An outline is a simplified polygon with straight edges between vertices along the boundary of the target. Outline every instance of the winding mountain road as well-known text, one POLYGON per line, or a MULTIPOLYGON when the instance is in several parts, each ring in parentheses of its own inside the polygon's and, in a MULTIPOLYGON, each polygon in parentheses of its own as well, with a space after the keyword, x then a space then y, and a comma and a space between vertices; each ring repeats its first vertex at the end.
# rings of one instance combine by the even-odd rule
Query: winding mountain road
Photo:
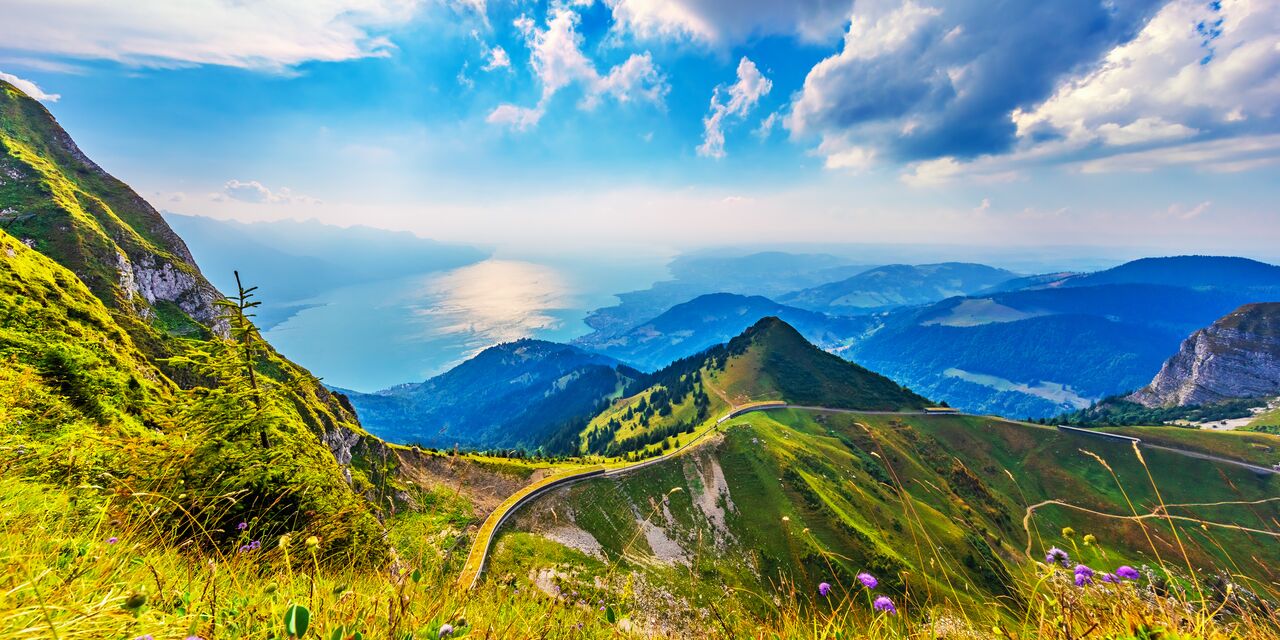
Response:
MULTIPOLYGON (((599 465, 546 477, 523 488, 510 496, 490 514, 477 532, 457 584, 462 589, 472 589, 480 583, 490 553, 500 527, 522 506, 551 490, 590 478, 617 476, 663 462, 692 450, 706 441, 708 435, 719 432, 722 423, 750 412, 790 409, 830 413, 874 415, 966 415, 958 411, 872 411, 789 404, 781 401, 766 401, 746 404, 735 407, 718 419, 714 425, 698 434, 688 442, 666 454, 634 463, 621 463, 614 466, 599 465)), ((1280 473, 1273 469, 1199 452, 1139 442, 1139 446, 1246 468, 1258 473, 1280 473)), ((1030 423, 1022 423, 1045 429, 1054 428, 1030 423)), ((1059 429, 1060 433, 1071 434, 1074 430, 1066 431, 1059 429)))
POLYGON ((518 491, 503 502, 490 514, 477 532, 457 584, 460 588, 471 589, 479 584, 495 539, 500 528, 519 508, 548 491, 590 478, 602 476, 615 476, 641 469, 670 459, 683 454, 702 444, 709 434, 718 433, 720 425, 733 418, 750 412, 789 408, 785 402, 757 402, 736 407, 717 420, 713 426, 700 432, 688 442, 665 454, 645 460, 611 467, 601 465, 549 476, 527 486, 518 491))

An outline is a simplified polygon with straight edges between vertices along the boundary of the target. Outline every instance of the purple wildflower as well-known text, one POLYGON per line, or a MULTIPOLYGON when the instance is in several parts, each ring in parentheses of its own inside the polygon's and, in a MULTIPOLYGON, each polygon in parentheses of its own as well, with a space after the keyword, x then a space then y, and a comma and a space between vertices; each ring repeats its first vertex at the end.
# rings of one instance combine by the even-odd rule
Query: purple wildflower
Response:
POLYGON ((868 589, 875 589, 878 585, 878 580, 869 573, 864 572, 857 574, 856 578, 862 585, 868 589))
POLYGON ((1059 564, 1065 567, 1069 565, 1070 559, 1067 552, 1057 547, 1051 547, 1046 556, 1046 564, 1059 564))
POLYGON ((119 541, 118 537, 114 536, 112 536, 108 538, 106 542, 113 545, 117 543, 119 541))
POLYGON ((145 634, 137 637, 133 640, 154 640, 154 637, 150 634, 145 634))
POLYGON ((1079 563, 1075 568, 1075 586, 1082 587, 1088 585, 1093 584, 1093 579, 1095 574, 1094 570, 1087 566, 1079 563))
POLYGON ((248 546, 249 546, 251 550, 258 550, 261 546, 261 541, 255 540, 250 542, 248 546))
POLYGON ((818 591, 821 596, 825 597, 829 596, 831 590, 831 586, 828 582, 823 582, 818 585, 818 591))
POLYGON ((1140 577, 1140 573, 1132 567, 1127 565, 1123 565, 1116 570, 1116 575, 1120 578, 1127 580, 1136 580, 1140 577))
POLYGON ((872 602, 874 610, 896 615, 897 610, 891 599, 886 596, 879 596, 872 602))
POLYGON ((1115 584, 1120 582, 1120 578, 1116 574, 1110 573, 1104 573, 1101 577, 1101 581, 1108 583, 1115 584))
POLYGON ((239 531, 243 531, 247 529, 248 525, 247 526, 247 522, 242 521, 236 525, 236 527, 239 531))
POLYGON ((238 548, 238 552, 242 554, 247 553, 251 550, 249 546, 247 545, 243 545, 238 548))
POLYGON ((452 634, 454 630, 453 625, 446 623, 440 627, 438 637, 443 638, 448 636, 452 634))

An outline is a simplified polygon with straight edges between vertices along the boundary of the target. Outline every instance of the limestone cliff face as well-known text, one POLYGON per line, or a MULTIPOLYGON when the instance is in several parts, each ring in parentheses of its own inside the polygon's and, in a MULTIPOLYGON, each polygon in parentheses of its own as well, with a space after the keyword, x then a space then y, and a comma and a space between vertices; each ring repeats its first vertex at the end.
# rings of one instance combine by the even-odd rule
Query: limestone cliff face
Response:
POLYGON ((1280 303, 1261 303, 1246 305, 1191 335, 1182 345, 1178 353, 1168 360, 1150 384, 1128 398, 1147 407, 1192 405, 1210 403, 1229 399, 1280 395, 1280 303))

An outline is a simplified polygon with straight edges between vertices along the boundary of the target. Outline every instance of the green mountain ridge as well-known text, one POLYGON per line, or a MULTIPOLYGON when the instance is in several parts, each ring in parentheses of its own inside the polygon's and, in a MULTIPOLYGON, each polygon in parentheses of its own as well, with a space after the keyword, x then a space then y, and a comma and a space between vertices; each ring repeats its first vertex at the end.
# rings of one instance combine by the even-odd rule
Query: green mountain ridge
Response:
POLYGON ((657 454, 711 427, 720 416, 734 407, 760 401, 782 401, 804 405, 819 404, 836 408, 871 410, 920 409, 930 402, 889 379, 813 346, 795 329, 777 317, 765 317, 728 342, 676 362, 649 377, 650 387, 617 401, 593 419, 582 432, 580 449, 587 452, 644 457, 657 454))

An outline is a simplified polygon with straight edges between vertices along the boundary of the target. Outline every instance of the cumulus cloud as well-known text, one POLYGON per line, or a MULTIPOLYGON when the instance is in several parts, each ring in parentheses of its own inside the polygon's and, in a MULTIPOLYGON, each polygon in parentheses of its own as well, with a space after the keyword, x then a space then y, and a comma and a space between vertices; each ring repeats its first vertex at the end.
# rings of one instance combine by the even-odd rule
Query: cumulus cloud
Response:
POLYGON ((856 3, 842 49, 811 68, 785 122, 794 139, 819 139, 819 152, 828 157, 828 166, 845 166, 867 157, 900 162, 916 162, 944 158, 966 159, 1011 151, 1019 138, 1011 116, 1019 107, 1048 99, 1067 73, 1092 62, 1118 44, 1129 40, 1153 13, 1157 0, 1132 0, 1127 2, 1068 0, 1021 0, 997 5, 983 0, 925 1, 862 0, 856 3))
MULTIPOLYGON (((327 0, 299 3, 288 0, 256 0, 252 2, 227 2, 223 0, 171 0, 167 2, 96 2, 84 0, 12 0, 4 4, 5 49, 12 52, 84 59, 103 59, 144 66, 207 64, 249 68, 282 69, 308 61, 337 61, 386 54, 392 46, 381 32, 412 19, 423 0, 327 0)), ((448 0, 467 11, 483 11, 484 3, 479 0, 448 0)))
POLYGON ((654 38, 677 40, 691 40, 708 46, 725 47, 742 43, 753 37, 775 35, 795 35, 808 42, 826 42, 838 37, 845 25, 853 5, 851 0, 604 0, 612 12, 617 28, 643 39, 654 38))
POLYGON ((509 56, 502 46, 495 46, 487 50, 486 55, 488 59, 485 65, 482 67, 484 71, 492 71, 497 69, 510 68, 511 64, 509 56))
POLYGON ((697 153, 702 156, 717 158, 724 158, 724 126, 726 118, 745 118, 763 96, 767 95, 772 87, 772 82, 761 73, 755 63, 744 56, 737 65, 737 81, 725 91, 723 86, 717 86, 713 92, 708 114, 704 119, 704 131, 703 142, 697 149, 697 153), (723 101, 721 92, 728 93, 728 102, 723 101))
POLYGON ((273 191, 257 181, 242 181, 233 179, 224 184, 223 191, 219 194, 212 194, 212 199, 216 201, 223 201, 228 198, 244 202, 259 204, 321 204, 320 200, 304 195, 295 193, 287 187, 273 191))
POLYGON ((1204 143, 1216 139, 1265 135, 1280 131, 1280 30, 1280 4, 1264 0, 1225 0, 1219 4, 1187 0, 1171 0, 1151 19, 1134 39, 1110 50, 1098 64, 1061 85, 1048 99, 1033 108, 1012 114, 1020 137, 1030 140, 1040 137, 1057 137, 1076 149, 1096 144, 1105 148, 1093 154, 1128 153, 1128 149, 1106 149, 1110 147, 1190 147, 1188 159, 1235 163, 1231 155, 1204 143))
POLYGON ((536 126, 543 116, 544 112, 541 106, 532 108, 509 104, 503 104, 493 109, 485 119, 490 124, 502 125, 517 131, 522 131, 536 126))
POLYGON ((577 29, 580 18, 576 12, 564 6, 554 5, 549 9, 545 27, 540 29, 529 16, 522 16, 513 22, 517 30, 524 35, 530 54, 530 64, 541 86, 541 96, 536 106, 526 107, 510 104, 500 105, 490 112, 486 121, 520 130, 536 126, 554 95, 571 84, 582 88, 581 109, 593 110, 603 98, 609 97, 618 102, 645 101, 661 104, 668 90, 667 83, 648 53, 634 54, 602 75, 591 60, 581 51, 582 39, 577 29))
POLYGON ((42 89, 33 81, 27 80, 5 72, 0 72, 0 79, 12 85, 33 99, 45 102, 56 102, 62 97, 58 94, 47 93, 42 89))

